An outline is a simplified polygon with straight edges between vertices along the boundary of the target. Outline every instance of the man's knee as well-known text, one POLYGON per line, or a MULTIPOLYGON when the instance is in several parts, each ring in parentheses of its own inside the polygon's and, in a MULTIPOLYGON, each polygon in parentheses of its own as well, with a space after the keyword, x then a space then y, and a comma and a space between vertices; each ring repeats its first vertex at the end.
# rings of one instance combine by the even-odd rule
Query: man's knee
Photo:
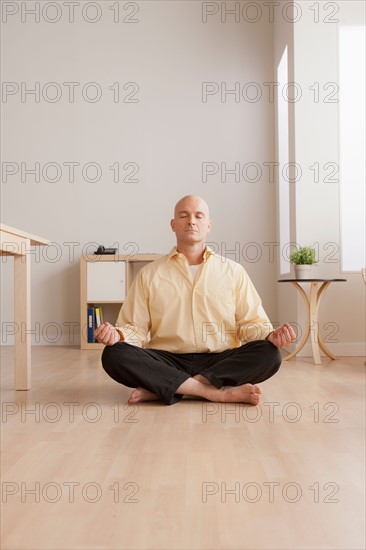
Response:
POLYGON ((105 346, 101 358, 102 366, 109 375, 112 369, 113 371, 117 363, 121 365, 121 354, 123 351, 121 348, 123 343, 120 342, 111 346, 105 346))
POLYGON ((103 368, 108 375, 114 380, 129 387, 136 387, 135 381, 128 368, 131 358, 131 350, 126 348, 130 345, 123 342, 120 342, 111 346, 105 346, 105 347, 102 353, 101 360, 103 368))
POLYGON ((247 348, 251 350, 255 353, 258 358, 258 362, 269 372, 271 376, 276 373, 279 369, 282 362, 282 357, 279 348, 267 340, 255 340, 246 344, 247 348))
POLYGON ((115 364, 116 354, 114 350, 111 349, 115 346, 105 346, 105 347, 102 353, 101 360, 102 365, 104 370, 110 375, 110 374, 113 369, 115 364))
POLYGON ((273 374, 277 372, 279 369, 281 365, 282 361, 282 356, 280 351, 279 348, 267 340, 264 340, 263 342, 265 346, 268 359, 267 360, 272 367, 273 371, 273 374))

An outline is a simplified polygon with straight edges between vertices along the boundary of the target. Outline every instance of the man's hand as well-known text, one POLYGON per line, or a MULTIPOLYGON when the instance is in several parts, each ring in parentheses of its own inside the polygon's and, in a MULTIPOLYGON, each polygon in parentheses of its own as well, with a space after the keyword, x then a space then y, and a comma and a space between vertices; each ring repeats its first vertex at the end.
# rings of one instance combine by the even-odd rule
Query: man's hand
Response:
POLYGON ((296 340, 296 335, 294 331, 291 326, 286 322, 284 325, 278 328, 271 333, 267 338, 272 343, 279 348, 283 348, 288 346, 296 340))
POLYGON ((115 327, 108 322, 100 325, 94 332, 94 336, 97 341, 102 344, 111 346, 120 341, 120 336, 115 327))

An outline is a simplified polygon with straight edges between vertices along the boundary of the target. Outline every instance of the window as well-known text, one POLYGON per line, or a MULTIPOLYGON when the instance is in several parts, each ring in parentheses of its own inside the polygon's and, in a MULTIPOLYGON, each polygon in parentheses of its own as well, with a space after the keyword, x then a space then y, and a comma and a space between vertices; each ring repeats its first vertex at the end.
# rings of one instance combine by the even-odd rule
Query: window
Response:
POLYGON ((365 140, 365 30, 363 26, 340 25, 339 30, 339 130, 340 180, 340 225, 341 267, 342 271, 358 271, 366 265, 365 250, 365 165, 364 160, 365 140))
POLYGON ((290 191, 288 177, 286 177, 286 170, 282 169, 289 165, 289 104, 281 92, 288 83, 288 62, 287 45, 277 68, 277 82, 279 83, 277 95, 277 132, 279 172, 278 171, 279 183, 279 227, 280 251, 280 273, 285 274, 290 273, 290 263, 285 255, 285 251, 290 241, 290 191))

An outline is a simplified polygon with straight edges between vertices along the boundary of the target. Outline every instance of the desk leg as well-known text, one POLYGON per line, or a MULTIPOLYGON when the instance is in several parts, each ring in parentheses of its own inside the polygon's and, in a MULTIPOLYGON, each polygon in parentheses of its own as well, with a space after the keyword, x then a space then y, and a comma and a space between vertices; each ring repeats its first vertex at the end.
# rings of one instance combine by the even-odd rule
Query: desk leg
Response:
POLYGON ((320 356, 318 341, 319 343, 319 334, 318 311, 319 306, 318 293, 318 282, 311 282, 310 299, 310 335, 312 351, 315 364, 322 364, 320 356))
MULTIPOLYGON (((15 367, 15 390, 29 390, 31 387, 31 335, 27 333, 31 330, 30 291, 30 259, 27 254, 23 256, 18 255, 14 256, 14 312, 15 328, 16 332, 15 337, 14 361, 15 367)), ((28 250, 30 246, 29 241, 26 244, 28 250)))

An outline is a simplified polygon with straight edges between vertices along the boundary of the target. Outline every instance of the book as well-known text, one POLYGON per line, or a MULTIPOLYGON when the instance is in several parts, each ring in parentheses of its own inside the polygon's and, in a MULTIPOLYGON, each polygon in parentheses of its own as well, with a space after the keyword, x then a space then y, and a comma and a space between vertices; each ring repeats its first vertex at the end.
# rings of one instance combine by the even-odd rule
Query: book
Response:
POLYGON ((102 307, 100 306, 96 306, 95 309, 95 317, 96 327, 99 327, 102 323, 103 325, 103 316, 102 307))
POLYGON ((87 332, 88 338, 88 343, 94 343, 95 341, 94 335, 94 331, 96 327, 95 320, 95 314, 94 307, 90 306, 89 308, 88 306, 88 315, 87 313, 88 319, 88 334, 87 332))

